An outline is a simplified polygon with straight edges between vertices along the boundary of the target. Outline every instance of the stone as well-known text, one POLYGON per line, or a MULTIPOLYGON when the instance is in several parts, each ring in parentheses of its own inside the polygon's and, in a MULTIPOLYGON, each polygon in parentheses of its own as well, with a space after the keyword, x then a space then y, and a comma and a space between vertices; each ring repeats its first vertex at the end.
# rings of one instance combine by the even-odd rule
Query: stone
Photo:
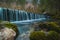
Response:
POLYGON ((6 28, 6 27, 0 30, 0 37, 1 39, 0 40, 14 40, 15 35, 16 37, 16 32, 12 29, 6 28))

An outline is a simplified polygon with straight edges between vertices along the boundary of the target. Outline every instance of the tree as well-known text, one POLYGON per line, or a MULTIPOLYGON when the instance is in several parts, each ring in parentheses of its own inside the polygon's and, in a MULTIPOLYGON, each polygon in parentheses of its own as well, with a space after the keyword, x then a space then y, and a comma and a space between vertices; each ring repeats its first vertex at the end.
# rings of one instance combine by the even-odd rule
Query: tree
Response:
POLYGON ((60 5, 60 0, 40 0, 39 8, 40 7, 42 11, 42 12, 47 11, 48 11, 47 15, 52 16, 50 17, 56 21, 60 19, 60 15, 59 17, 60 13, 60 7, 59 3, 60 5))
POLYGON ((32 2, 35 6, 37 4, 37 0, 33 0, 32 2))

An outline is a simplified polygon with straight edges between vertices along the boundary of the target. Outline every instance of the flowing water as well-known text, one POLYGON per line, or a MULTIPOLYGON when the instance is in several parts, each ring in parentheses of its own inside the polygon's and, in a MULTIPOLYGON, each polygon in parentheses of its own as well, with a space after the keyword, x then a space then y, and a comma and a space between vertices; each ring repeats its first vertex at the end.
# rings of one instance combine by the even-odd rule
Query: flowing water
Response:
POLYGON ((16 24, 19 31, 19 35, 20 34, 17 38, 16 40, 29 40, 30 31, 31 33, 34 29, 32 25, 35 23, 42 21, 45 21, 46 19, 45 15, 41 14, 30 13, 25 11, 17 10, 4 8, 0 8, 0 20, 9 21, 12 23, 16 24))

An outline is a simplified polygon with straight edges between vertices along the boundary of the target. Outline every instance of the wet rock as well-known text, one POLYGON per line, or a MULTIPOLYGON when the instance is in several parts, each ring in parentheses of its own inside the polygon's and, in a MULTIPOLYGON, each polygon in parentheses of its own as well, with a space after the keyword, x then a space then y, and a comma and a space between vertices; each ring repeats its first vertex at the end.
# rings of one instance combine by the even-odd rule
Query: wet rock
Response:
POLYGON ((14 40, 15 35, 16 37, 16 32, 12 29, 6 28, 4 28, 0 30, 0 40, 14 40))
POLYGON ((14 24, 9 23, 11 22, 5 21, 1 21, 0 24, 0 40, 15 40, 17 38, 18 34, 18 30, 16 25, 14 24))

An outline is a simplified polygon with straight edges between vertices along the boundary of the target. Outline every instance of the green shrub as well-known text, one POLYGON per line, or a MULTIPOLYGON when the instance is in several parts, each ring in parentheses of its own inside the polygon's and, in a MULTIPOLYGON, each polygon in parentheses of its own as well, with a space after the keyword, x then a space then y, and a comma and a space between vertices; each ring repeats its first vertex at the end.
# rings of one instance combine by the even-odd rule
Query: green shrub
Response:
POLYGON ((60 33, 60 26, 55 22, 48 22, 46 23, 40 23, 39 26, 41 29, 47 29, 47 31, 55 31, 59 33, 60 33))
POLYGON ((47 40, 60 40, 60 36, 57 32, 53 31, 49 31, 47 36, 47 40))
POLYGON ((60 40, 60 34, 54 31, 50 31, 46 33, 45 34, 43 30, 43 32, 39 31, 34 31, 36 32, 32 32, 30 35, 30 40, 60 40))
POLYGON ((38 31, 34 32, 33 31, 30 35, 30 40, 46 40, 46 36, 44 32, 38 31))

